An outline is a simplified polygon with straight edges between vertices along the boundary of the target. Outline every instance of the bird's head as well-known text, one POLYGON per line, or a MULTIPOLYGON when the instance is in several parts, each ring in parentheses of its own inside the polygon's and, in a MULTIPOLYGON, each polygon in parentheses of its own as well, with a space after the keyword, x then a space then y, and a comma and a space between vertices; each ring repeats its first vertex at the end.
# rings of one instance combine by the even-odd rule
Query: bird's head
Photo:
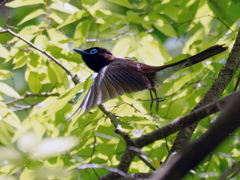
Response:
POLYGON ((78 49, 74 49, 74 51, 80 54, 81 54, 82 58, 86 64, 89 68, 96 72, 98 72, 104 67, 110 63, 113 59, 114 57, 111 52, 103 48, 99 47, 94 47, 84 50, 78 49))

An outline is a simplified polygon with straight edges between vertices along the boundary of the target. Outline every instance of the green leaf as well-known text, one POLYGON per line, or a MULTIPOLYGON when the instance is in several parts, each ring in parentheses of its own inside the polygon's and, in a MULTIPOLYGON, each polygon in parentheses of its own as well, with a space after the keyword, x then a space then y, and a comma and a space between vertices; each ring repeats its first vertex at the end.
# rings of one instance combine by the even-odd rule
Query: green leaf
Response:
MULTIPOLYGON (((26 40, 30 41, 36 36, 35 32, 36 34, 39 30, 39 27, 37 26, 27 26, 27 27, 21 30, 18 34, 19 35, 26 39, 26 40)), ((27 43, 21 40, 18 40, 20 39, 16 37, 11 40, 7 42, 9 43, 12 43, 17 41, 14 46, 17 47, 21 47, 22 49, 24 45, 25 46, 27 47, 28 45, 27 43)))
POLYGON ((73 136, 69 136, 71 137, 59 137, 54 139, 50 138, 46 138, 39 142, 32 151, 31 154, 33 159, 37 159, 42 158, 40 159, 46 158, 53 157, 66 152, 72 149, 77 143, 77 138, 73 136))
POLYGON ((66 3, 70 1, 68 0, 61 0, 61 2, 65 4, 66 3))
POLYGON ((41 15, 45 14, 45 12, 41 9, 37 9, 39 10, 36 10, 30 13, 21 20, 22 21, 17 24, 19 25, 23 24, 23 23, 28 21, 41 15))
POLYGON ((4 47, 0 47, 0 53, 1 51, 0 56, 0 57, 5 59, 6 58, 9 56, 9 51, 4 47))
POLYGON ((11 71, 7 70, 0 70, 0 79, 2 80, 7 79, 12 76, 13 76, 13 73, 11 71))
POLYGON ((116 0, 108 0, 111 2, 119 5, 122 6, 129 8, 133 8, 132 4, 127 0, 120 0, 122 1, 116 0))
POLYGON ((86 42, 86 40, 88 36, 89 29, 91 25, 92 21, 88 20, 84 21, 83 21, 78 24, 75 31, 74 38, 78 39, 74 41, 74 47, 77 47, 86 42))
POLYGON ((13 60, 13 64, 15 65, 13 69, 16 69, 21 67, 25 65, 28 61, 30 59, 29 56, 24 53, 25 52, 20 51, 18 52, 17 53, 14 57, 13 60))
POLYGON ((54 63, 50 63, 50 65, 48 67, 48 75, 51 82, 52 86, 56 86, 56 84, 61 83, 61 80, 59 75, 56 71, 56 69, 54 65, 52 64, 54 63))
POLYGON ((24 28, 18 33, 19 35, 24 37, 25 39, 26 37, 26 36, 37 33, 39 31, 39 27, 37 26, 28 26, 24 28))
POLYGON ((0 102, 0 119, 2 120, 11 126, 17 128, 15 129, 24 130, 24 128, 23 128, 19 119, 17 115, 16 117, 16 114, 8 108, 7 107, 5 104, 0 102))
POLYGON ((56 22, 56 23, 60 24, 64 22, 64 21, 61 17, 59 13, 54 12, 52 13, 48 16, 56 22))
POLYGON ((71 15, 60 25, 55 29, 59 29, 69 24, 79 20, 83 18, 83 17, 87 15, 86 11, 82 10, 82 11, 75 12, 75 13, 71 15))
POLYGON ((0 82, 0 88, 1 86, 0 91, 1 92, 11 97, 18 98, 20 98, 20 96, 13 88, 8 85, 4 83, 0 82))
POLYGON ((44 35, 38 35, 35 39, 34 44, 40 48, 44 50, 47 46, 48 42, 49 44, 48 38, 44 35))
MULTIPOLYGON (((11 164, 16 166, 20 165, 24 165, 25 162, 22 153, 14 149, 2 146, 0 146, 0 161, 1 163, 7 165, 3 162, 7 162, 7 164, 11 164)), ((11 171, 7 172, 10 173, 10 172, 11 171)), ((1 169, 2 171, 2 168, 1 169)))
POLYGON ((3 180, 17 180, 14 176, 6 175, 0 175, 0 179, 3 180))
POLYGON ((42 85, 40 79, 40 75, 36 72, 31 71, 27 73, 26 74, 26 80, 28 83, 29 87, 32 92, 36 94, 39 93, 42 87, 42 85))
POLYGON ((42 139, 43 136, 47 129, 43 124, 41 121, 42 119, 42 117, 40 117, 36 115, 36 116, 31 118, 32 128, 33 126, 34 131, 36 134, 38 138, 38 140, 42 139))
POLYGON ((124 57, 128 56, 129 48, 131 48, 131 42, 132 44, 131 38, 123 38, 117 42, 113 48, 112 53, 117 56, 124 57))
POLYGON ((53 114, 61 109, 74 97, 77 92, 83 89, 83 83, 79 83, 81 84, 77 84, 74 88, 67 90, 63 93, 52 107, 48 112, 48 116, 49 115, 53 114))
POLYGON ((69 88, 69 82, 66 72, 60 67, 56 64, 54 63, 50 63, 50 65, 48 67, 48 75, 52 85, 55 86, 57 85, 57 87, 63 87, 66 88, 64 89, 69 88))
MULTIPOLYGON (((50 40, 53 41, 54 43, 58 43, 58 41, 65 40, 67 39, 65 35, 63 34, 58 30, 54 28, 50 29, 48 29, 48 32, 47 30, 50 40)), ((61 46, 61 48, 68 47, 67 44, 63 44, 65 45, 61 46)), ((58 45, 57 47, 59 48, 58 45)), ((51 47, 50 45, 49 47, 51 47)), ((55 45, 56 47, 56 44, 55 45)))
POLYGON ((38 4, 44 4, 44 1, 42 0, 33 0, 35 1, 31 0, 17 0, 7 3, 6 4, 7 7, 17 8, 18 7, 33 5, 38 4))
MULTIPOLYGON (((27 164, 21 172, 20 176, 20 180, 25 180, 29 179, 40 180, 61 179, 69 180, 74 179, 78 179, 79 176, 75 175, 73 171, 68 169, 69 168, 62 167, 64 168, 59 167, 54 164, 47 163, 50 161, 45 161, 39 160, 37 161, 31 161, 27 163, 27 164)), ((63 163, 67 166, 65 167, 69 167, 71 166, 66 164, 68 163, 63 163)))
POLYGON ((142 45, 138 49, 137 51, 139 55, 139 60, 144 63, 151 65, 160 65, 164 63, 162 62, 166 62, 170 60, 171 58, 171 57, 164 47, 162 45, 155 41, 154 40, 153 36, 152 36, 149 34, 142 34, 142 38, 139 44, 142 45))
MULTIPOLYGON (((101 138, 102 142, 103 143, 99 143, 97 146, 97 148, 101 149, 102 150, 102 154, 106 156, 110 159, 112 159, 115 155, 115 149, 116 149, 118 144, 120 140, 121 139, 114 138, 114 137, 111 139, 104 139, 100 137, 102 136, 98 137, 101 138)), ((106 134, 102 134, 103 136, 106 134)))
MULTIPOLYGON (((43 161, 42 163, 39 159, 38 161, 30 162, 25 166, 20 175, 20 179, 19 177, 20 180, 31 179, 38 179, 40 178, 36 177, 39 172, 37 172, 37 170, 42 169, 43 169, 43 161)), ((41 175, 40 173, 39 176, 41 175)))
POLYGON ((155 27, 164 34, 168 36, 177 38, 177 34, 175 30, 172 26, 173 25, 170 25, 167 21, 167 20, 162 17, 161 18, 160 17, 156 23, 154 23, 154 25, 155 27))
POLYGON ((57 10, 65 13, 72 14, 76 13, 76 12, 80 10, 74 6, 71 6, 73 5, 67 3, 64 5, 59 3, 59 0, 58 3, 52 3, 49 7, 49 8, 57 10))
POLYGON ((11 141, 11 137, 12 138, 9 131, 7 130, 10 129, 6 126, 10 126, 8 124, 3 121, 0 121, 0 142, 4 145, 12 148, 14 147, 11 141))

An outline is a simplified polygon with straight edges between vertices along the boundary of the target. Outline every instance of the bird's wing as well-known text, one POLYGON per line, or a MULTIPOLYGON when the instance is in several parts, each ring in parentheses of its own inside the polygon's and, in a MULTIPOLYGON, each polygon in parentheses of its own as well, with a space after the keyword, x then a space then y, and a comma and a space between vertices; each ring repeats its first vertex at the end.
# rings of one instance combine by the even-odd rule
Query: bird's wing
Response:
POLYGON ((139 91, 153 87, 154 85, 153 81, 148 79, 142 72, 137 70, 135 65, 125 61, 116 60, 111 63, 100 70, 91 87, 85 97, 82 103, 75 113, 85 114, 88 110, 105 102, 108 100, 124 94, 126 93, 130 93, 139 91))

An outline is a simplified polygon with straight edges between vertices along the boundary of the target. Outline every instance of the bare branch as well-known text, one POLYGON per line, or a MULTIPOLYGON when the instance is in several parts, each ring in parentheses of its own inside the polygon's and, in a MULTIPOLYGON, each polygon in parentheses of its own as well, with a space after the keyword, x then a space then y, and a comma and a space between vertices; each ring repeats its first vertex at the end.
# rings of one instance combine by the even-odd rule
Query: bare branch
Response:
POLYGON ((116 116, 111 112, 107 110, 106 109, 102 104, 98 106, 101 111, 109 118, 116 129, 115 130, 116 133, 123 137, 127 144, 128 145, 133 145, 133 142, 130 137, 126 132, 124 132, 121 126, 117 120, 116 116))
POLYGON ((167 125, 152 132, 143 136, 139 137, 139 138, 134 140, 134 142, 135 146, 140 148, 152 143, 157 140, 159 140, 166 137, 171 134, 176 132, 186 127, 187 127, 196 122, 198 122, 202 119, 212 114, 217 112, 222 109, 226 103, 232 99, 236 94, 240 94, 240 90, 239 90, 217 101, 207 105, 194 111, 183 117, 181 117, 173 121, 167 125))
MULTIPOLYGON (((217 79, 216 79, 209 90, 197 105, 194 109, 194 111, 199 108, 204 106, 216 100, 220 97, 227 86, 236 72, 240 65, 240 31, 239 29, 238 35, 232 50, 227 61, 227 62, 220 72, 217 79)), ((178 133, 177 138, 176 138, 171 150, 170 149, 170 154, 175 151, 180 151, 189 141, 197 125, 197 121, 196 123, 183 130, 178 133)))
POLYGON ((135 173, 133 174, 129 174, 129 176, 127 177, 123 177, 118 180, 143 180, 148 179, 154 174, 150 173, 135 173))
MULTIPOLYGON (((140 137, 136 139, 135 139, 133 143, 135 147, 141 148, 163 138, 164 138, 182 129, 187 127, 196 122, 199 122, 199 120, 210 115, 211 114, 218 112, 223 106, 235 96, 240 94, 240 90, 239 90, 215 102, 198 109, 183 117, 177 119, 173 121, 167 125, 152 132, 140 137)), ((121 171, 127 172, 133 158, 139 153, 128 148, 124 153, 121 160, 119 166, 118 164, 118 169, 123 170, 121 171)), ((107 180, 116 179, 120 176, 119 175, 112 172, 100 178, 100 180, 107 180)))
POLYGON ((156 169, 151 163, 149 159, 145 156, 139 154, 139 155, 136 156, 141 160, 151 169, 155 171, 156 169))
POLYGON ((208 131, 199 138, 192 143, 187 146, 180 152, 171 158, 170 162, 166 163, 161 169, 154 177, 152 180, 171 180, 182 179, 187 172, 192 169, 198 164, 210 153, 226 138, 235 130, 240 126, 240 120, 239 122, 240 113, 239 108, 240 110, 240 93, 236 93, 226 107, 225 109, 217 119, 214 124, 210 127, 208 131))
POLYGON ((96 168, 101 168, 106 169, 110 171, 118 174, 124 177, 127 177, 128 175, 128 174, 118 169, 109 167, 104 165, 98 164, 84 164, 77 167, 79 169, 96 168))

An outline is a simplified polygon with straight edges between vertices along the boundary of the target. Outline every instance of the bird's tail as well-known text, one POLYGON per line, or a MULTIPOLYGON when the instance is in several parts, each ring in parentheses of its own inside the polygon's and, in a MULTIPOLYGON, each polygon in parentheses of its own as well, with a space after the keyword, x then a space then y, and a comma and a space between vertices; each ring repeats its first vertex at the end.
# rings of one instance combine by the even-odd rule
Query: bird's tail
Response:
MULTIPOLYGON (((184 62, 187 62, 187 64, 185 64, 185 67, 189 67, 190 66, 198 63, 209 58, 222 52, 223 52, 229 48, 225 47, 222 47, 225 45, 215 45, 211 47, 193 56, 187 58, 175 63, 169 64, 170 66, 175 65, 180 64, 184 62)), ((167 64, 166 66, 168 66, 167 64)))
POLYGON ((223 47, 223 45, 215 45, 195 55, 182 60, 174 63, 156 67, 157 72, 156 76, 154 80, 155 85, 160 84, 165 80, 171 76, 175 73, 180 70, 198 63, 209 58, 222 52, 228 49, 226 48, 228 47, 223 47))

